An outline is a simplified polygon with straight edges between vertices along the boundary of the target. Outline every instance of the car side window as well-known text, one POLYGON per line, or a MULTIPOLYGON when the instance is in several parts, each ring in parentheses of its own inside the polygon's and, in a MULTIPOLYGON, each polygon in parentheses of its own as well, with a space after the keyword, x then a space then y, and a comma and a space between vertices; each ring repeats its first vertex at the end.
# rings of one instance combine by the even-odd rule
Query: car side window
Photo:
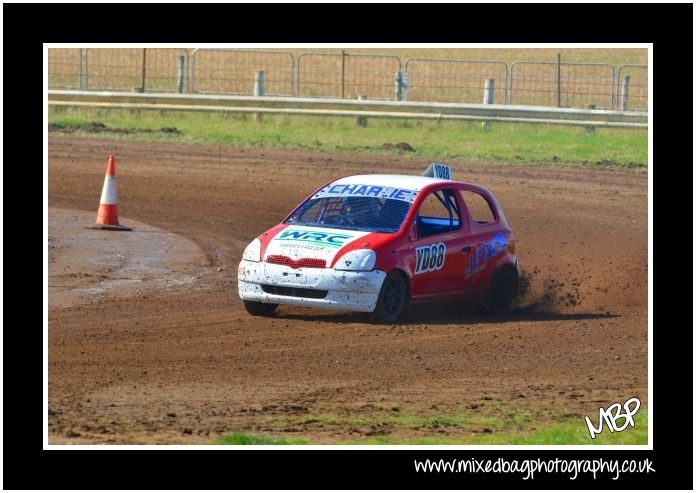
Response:
POLYGON ((460 190, 461 196, 474 224, 485 225, 495 223, 497 219, 495 212, 485 197, 477 192, 465 190, 460 190))
POLYGON ((454 191, 450 189, 440 190, 441 191, 432 192, 426 197, 420 207, 416 220, 416 224, 419 238, 428 237, 453 231, 461 228, 461 216, 458 204, 456 200, 454 191))

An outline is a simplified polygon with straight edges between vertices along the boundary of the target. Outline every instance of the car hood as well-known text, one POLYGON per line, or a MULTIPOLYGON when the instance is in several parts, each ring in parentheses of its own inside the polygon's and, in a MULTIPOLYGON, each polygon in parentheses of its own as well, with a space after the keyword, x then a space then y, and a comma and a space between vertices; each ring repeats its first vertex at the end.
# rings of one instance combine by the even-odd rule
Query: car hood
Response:
POLYGON ((288 257, 293 262, 303 259, 317 259, 325 261, 327 267, 331 265, 339 251, 351 243, 370 234, 370 232, 339 229, 291 225, 277 232, 268 243, 265 251, 264 260, 268 260, 271 255, 288 257))

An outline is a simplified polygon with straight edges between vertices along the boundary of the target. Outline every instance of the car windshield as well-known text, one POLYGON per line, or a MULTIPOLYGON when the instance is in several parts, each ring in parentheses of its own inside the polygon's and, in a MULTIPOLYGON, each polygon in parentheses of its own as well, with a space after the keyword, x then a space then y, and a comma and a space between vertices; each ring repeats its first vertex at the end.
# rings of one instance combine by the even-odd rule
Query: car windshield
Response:
POLYGON ((409 209, 411 204, 403 200, 389 199, 382 197, 323 197, 311 199, 298 208, 286 222, 289 224, 311 226, 318 226, 334 228, 378 232, 395 232, 399 230, 409 209))

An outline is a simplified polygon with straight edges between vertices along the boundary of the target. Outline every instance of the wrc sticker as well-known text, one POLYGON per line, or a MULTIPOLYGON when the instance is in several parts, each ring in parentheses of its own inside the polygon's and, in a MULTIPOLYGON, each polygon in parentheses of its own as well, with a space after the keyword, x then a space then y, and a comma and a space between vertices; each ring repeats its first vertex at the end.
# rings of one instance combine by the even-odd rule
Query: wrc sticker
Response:
POLYGON ((441 242, 416 248, 416 265, 415 274, 419 274, 439 270, 444 266, 446 254, 446 247, 444 243, 441 242))

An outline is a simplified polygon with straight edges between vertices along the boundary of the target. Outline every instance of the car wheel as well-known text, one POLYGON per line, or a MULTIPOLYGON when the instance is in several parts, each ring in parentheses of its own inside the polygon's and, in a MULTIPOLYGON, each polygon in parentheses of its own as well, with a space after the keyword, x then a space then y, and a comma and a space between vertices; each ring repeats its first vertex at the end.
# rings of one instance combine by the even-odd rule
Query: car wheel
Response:
POLYGON ((244 306, 247 312, 252 315, 257 316, 269 316, 273 314, 276 310, 278 306, 277 304, 264 303, 252 301, 244 300, 244 306))
POLYGON ((408 306, 408 287, 405 277, 398 272, 392 271, 386 277, 381 288, 374 313, 381 322, 388 323, 392 323, 397 321, 402 318, 405 313, 408 306))
POLYGON ((515 269, 507 268, 503 268, 496 273, 493 279, 487 307, 492 314, 502 315, 508 312, 511 308, 512 304, 518 295, 519 289, 519 277, 515 269))

